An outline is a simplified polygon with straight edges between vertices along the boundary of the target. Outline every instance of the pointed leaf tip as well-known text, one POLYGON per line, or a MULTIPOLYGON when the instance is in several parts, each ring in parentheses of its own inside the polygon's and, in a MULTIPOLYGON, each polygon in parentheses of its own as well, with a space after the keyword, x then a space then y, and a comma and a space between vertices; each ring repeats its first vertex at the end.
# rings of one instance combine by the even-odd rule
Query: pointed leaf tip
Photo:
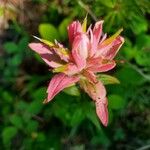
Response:
POLYGON ((114 34, 103 42, 104 45, 108 45, 116 39, 120 34, 123 30, 123 28, 120 29, 114 34))
POLYGON ((33 35, 32 35, 34 38, 40 41, 42 40, 38 37, 33 35))
POLYGON ((98 79, 102 81, 104 85, 111 84, 120 84, 120 81, 115 77, 105 74, 100 74, 98 77, 98 79))
POLYGON ((55 68, 54 68, 52 72, 55 73, 63 72, 67 70, 67 65, 62 65, 62 66, 55 68))
POLYGON ((54 46, 54 43, 51 42, 47 40, 39 38, 39 37, 32 35, 34 38, 45 44, 46 44, 46 45, 51 47, 54 46))
POLYGON ((87 28, 87 14, 85 18, 84 19, 84 20, 82 24, 82 28, 83 32, 86 32, 87 28))

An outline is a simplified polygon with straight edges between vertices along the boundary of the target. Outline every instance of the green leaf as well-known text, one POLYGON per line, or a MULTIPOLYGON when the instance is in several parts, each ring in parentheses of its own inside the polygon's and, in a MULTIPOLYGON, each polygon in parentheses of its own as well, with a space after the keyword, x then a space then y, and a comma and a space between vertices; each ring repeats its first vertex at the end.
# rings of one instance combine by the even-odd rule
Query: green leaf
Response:
POLYGON ((71 125, 74 126, 79 125, 85 117, 85 116, 81 108, 82 107, 78 107, 78 109, 77 107, 71 119, 71 125))
POLYGON ((38 127, 38 122, 33 120, 30 120, 30 121, 25 128, 27 129, 25 130, 29 133, 36 131, 37 131, 38 127))
POLYGON ((80 96, 80 92, 78 88, 76 87, 78 86, 72 86, 67 88, 66 88, 62 91, 65 93, 69 95, 76 96, 80 96))
POLYGON ((11 65, 15 66, 19 66, 21 64, 22 60, 22 59, 19 54, 17 54, 13 56, 11 60, 10 58, 10 61, 11 65))
POLYGON ((38 101, 34 101, 28 106, 27 111, 29 113, 31 114, 29 115, 34 115, 38 114, 41 110, 43 106, 44 105, 40 102, 38 101))
POLYGON ((46 87, 41 87, 36 90, 34 90, 34 93, 31 93, 34 100, 41 102, 43 101, 46 95, 46 87))
POLYGON ((38 142, 42 142, 46 141, 46 134, 45 136, 44 132, 39 132, 38 135, 37 140, 38 142))
POLYGON ((31 115, 34 114, 34 115, 39 113, 43 107, 44 106, 43 103, 42 103, 45 97, 46 92, 46 88, 44 87, 42 87, 36 90, 32 93, 31 92, 32 96, 31 94, 32 98, 32 101, 29 105, 27 109, 27 112, 31 114, 31 115))
POLYGON ((4 91, 3 90, 2 95, 3 98, 6 102, 11 103, 13 101, 13 97, 10 92, 4 91))
POLYGON ((93 110, 88 113, 87 112, 87 117, 95 126, 98 130, 101 130, 100 123, 100 122, 97 116, 96 117, 96 112, 94 110, 93 108, 93 110))
POLYGON ((11 54, 16 53, 19 51, 18 47, 15 43, 11 42, 8 42, 3 45, 3 46, 7 53, 11 54))
POLYGON ((113 8, 115 4, 114 0, 106 0, 104 1, 99 1, 105 6, 111 8, 113 8))
POLYGON ((142 66, 149 66, 150 68, 150 51, 146 51, 140 50, 142 51, 137 52, 137 54, 135 58, 135 59, 137 63, 138 64, 142 66))
POLYGON ((118 77, 122 84, 123 85, 127 85, 130 86, 128 85, 136 86, 142 84, 144 81, 143 77, 135 70, 129 67, 125 67, 121 69, 116 72, 116 76, 118 77))
POLYGON ((67 38, 67 27, 71 21, 71 19, 69 18, 67 18, 63 20, 60 24, 58 28, 60 35, 63 41, 64 40, 67 38))
POLYGON ((72 117, 76 109, 78 109, 80 106, 75 103, 77 99, 77 97, 75 97, 68 95, 64 93, 62 93, 58 94, 55 98, 55 101, 53 102, 51 106, 52 106, 51 111, 53 114, 55 116, 60 120, 67 126, 71 126, 71 123, 72 117))
MULTIPOLYGON (((113 121, 113 111, 110 109, 108 109, 108 116, 109 120, 108 121, 108 125, 110 125, 113 121)), ((109 104, 108 105, 109 107, 109 104)))
POLYGON ((6 145, 8 144, 9 145, 10 144, 13 137, 15 137, 15 136, 17 133, 17 128, 15 127, 10 127, 12 126, 8 127, 5 127, 3 131, 2 132, 3 143, 6 145))
POLYGON ((148 50, 150 49, 150 35, 142 34, 141 34, 137 36, 136 40, 136 44, 135 44, 137 49, 140 51, 141 50, 149 49, 148 50))
POLYGON ((92 145, 99 145, 100 144, 104 146, 105 147, 109 147, 111 145, 111 141, 110 140, 103 130, 99 130, 101 131, 97 131, 99 132, 93 136, 91 140, 92 145))
POLYGON ((13 115, 11 115, 10 118, 10 122, 17 128, 22 129, 23 127, 23 121, 21 117, 15 114, 13 115))
POLYGON ((56 28, 51 24, 45 24, 47 23, 43 24, 40 24, 39 27, 39 32, 42 38, 46 40, 53 41, 56 39, 58 40, 59 38, 59 34, 56 28))
POLYGON ((115 132, 114 137, 113 137, 116 141, 125 139, 125 133, 122 128, 117 128, 115 132))
POLYGON ((135 34, 139 34, 143 32, 146 32, 148 28, 148 25, 147 20, 142 17, 138 16, 139 15, 134 15, 132 19, 131 26, 131 28, 135 34))
POLYGON ((21 38, 21 39, 18 44, 19 51, 22 51, 26 49, 28 45, 29 40, 28 37, 25 37, 21 38))
POLYGON ((119 84, 120 82, 118 79, 112 76, 104 74, 100 74, 98 79, 103 82, 104 85, 111 84, 119 84))
POLYGON ((135 58, 135 57, 137 53, 137 49, 133 47, 125 46, 124 46, 122 51, 124 56, 125 56, 126 59, 130 60, 134 58, 135 58))
POLYGON ((20 100, 16 105, 15 107, 17 111, 21 112, 22 110, 24 112, 28 107, 28 103, 22 100, 20 100))
POLYGON ((93 107, 91 103, 85 103, 84 107, 85 107, 86 112, 84 113, 86 113, 86 117, 93 123, 98 130, 101 130, 100 122, 96 114, 95 107, 93 107))
POLYGON ((108 104, 109 108, 117 110, 117 109, 121 109, 124 108, 125 104, 125 101, 121 96, 117 95, 112 95, 108 96, 108 102, 109 100, 108 104))
POLYGON ((150 36, 143 34, 144 35, 139 35, 137 38, 136 42, 136 46, 137 52, 135 56, 135 59, 137 63, 138 64, 142 66, 150 66, 150 60, 149 62, 150 54, 150 36))

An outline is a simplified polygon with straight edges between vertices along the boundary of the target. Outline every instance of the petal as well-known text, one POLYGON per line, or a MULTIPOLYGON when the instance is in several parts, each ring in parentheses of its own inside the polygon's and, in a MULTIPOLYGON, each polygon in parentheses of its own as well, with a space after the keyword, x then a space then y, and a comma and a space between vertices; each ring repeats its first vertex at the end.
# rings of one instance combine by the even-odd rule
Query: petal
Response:
POLYGON ((95 53, 96 52, 98 43, 96 41, 95 36, 94 36, 91 28, 89 28, 88 31, 89 31, 90 45, 89 53, 89 57, 92 57, 95 53))
POLYGON ((108 59, 112 60, 116 55, 118 51, 124 42, 124 38, 118 35, 124 30, 122 29, 121 29, 119 30, 113 35, 102 42, 99 43, 95 57, 101 56, 102 57, 106 59, 108 59))
POLYGON ((75 38, 73 43, 72 50, 72 56, 76 64, 81 71, 86 65, 86 58, 88 57, 89 41, 89 40, 86 34, 78 34, 75 38))
POLYGON ((103 45, 108 45, 112 43, 120 34, 123 30, 124 29, 119 29, 116 33, 107 39, 103 42, 103 45))
POLYGON ((103 60, 101 57, 94 58, 92 57, 93 58, 88 58, 87 63, 87 68, 94 66, 98 65, 96 64, 101 64, 103 60))
POLYGON ((77 33, 83 32, 82 31, 82 27, 80 22, 79 21, 75 21, 73 22, 69 25, 67 29, 68 29, 68 33, 70 45, 72 45, 72 44, 77 33))
POLYGON ((116 65, 115 61, 111 60, 112 61, 102 59, 101 57, 96 57, 98 58, 92 58, 88 60, 87 65, 87 70, 88 70, 94 73, 99 72, 105 72, 110 70, 114 68, 116 65))
POLYGON ((107 33, 106 33, 102 36, 102 39, 100 41, 101 44, 105 39, 106 41, 107 35, 107 33))
POLYGON ((118 36, 112 43, 107 46, 102 48, 102 50, 100 47, 101 51, 100 49, 101 53, 100 55, 106 59, 112 60, 116 55, 123 44, 124 42, 124 38, 120 36, 118 36))
POLYGON ((63 72, 66 74, 70 76, 77 74, 80 72, 79 68, 77 67, 78 66, 72 63, 68 63, 70 64, 67 64, 67 69, 63 72))
POLYGON ((54 74, 55 73, 61 72, 64 73, 69 76, 71 76, 79 73, 80 71, 78 67, 76 67, 78 66, 73 63, 69 63, 65 65, 63 65, 54 69, 53 70, 54 74))
POLYGON ((102 26, 104 21, 103 20, 101 21, 96 22, 96 23, 93 29, 93 34, 95 38, 96 44, 97 42, 97 45, 100 40, 102 33, 102 26))
POLYGON ((89 82, 86 80, 82 81, 84 80, 80 81, 80 85, 82 89, 83 88, 88 95, 95 101, 96 107, 96 112, 99 118, 104 126, 107 126, 108 122, 108 115, 107 104, 106 91, 104 86, 100 80, 97 84, 93 84, 89 82))
POLYGON ((75 77, 68 76, 62 73, 58 73, 60 74, 55 75, 50 82, 48 86, 47 92, 48 94, 48 98, 43 102, 46 103, 52 100, 54 97, 56 95, 62 90, 67 87, 74 83, 76 83, 79 79, 80 78, 73 76, 75 77))
POLYGON ((79 81, 81 88, 83 88, 86 93, 95 101, 103 100, 106 96, 106 91, 104 86, 101 81, 99 81, 95 84, 93 84, 86 80, 80 80, 80 83, 79 81))
POLYGON ((112 47, 108 52, 105 57, 108 59, 112 60, 116 55, 123 44, 124 42, 124 38, 120 36, 117 38, 116 39, 113 44, 112 47))
POLYGON ((78 34, 75 38, 74 42, 73 43, 72 50, 77 50, 80 56, 85 59, 88 57, 89 42, 89 40, 86 34, 82 33, 84 34, 80 33, 82 34, 78 34))
POLYGON ((107 98, 105 97, 104 99, 100 101, 96 101, 95 103, 96 107, 96 111, 97 115, 101 121, 104 126, 107 126, 108 122, 108 115, 107 102, 107 98))
POLYGON ((59 59, 66 61, 64 62, 69 62, 70 58, 69 50, 68 49, 63 47, 63 45, 56 41, 56 43, 54 47, 53 45, 53 49, 58 56, 61 58, 59 59))
POLYGON ((51 67, 53 68, 61 66, 63 62, 59 57, 59 56, 56 55, 53 50, 44 44, 40 43, 30 43, 29 46, 32 50, 39 54, 44 61, 51 67))
POLYGON ((88 70, 84 70, 82 74, 84 75, 82 76, 85 76, 90 82, 94 84, 95 83, 97 83, 97 79, 96 76, 92 71, 88 70))
POLYGON ((66 61, 64 62, 68 62, 70 58, 69 52, 67 48, 64 48, 62 44, 61 44, 55 40, 55 43, 53 43, 47 40, 39 38, 40 37, 32 36, 41 42, 48 46, 48 48, 51 48, 51 50, 54 50, 56 54, 61 58, 59 59, 66 61))
POLYGON ((97 65, 93 65, 87 69, 95 73, 100 72, 106 72, 113 69, 116 65, 115 61, 111 60, 113 61, 109 61, 108 63, 103 63, 105 64, 102 63, 98 64, 97 62, 97 65))
POLYGON ((90 44, 91 44, 90 48, 91 46, 90 50, 90 54, 89 54, 91 58, 95 53, 96 53, 98 44, 100 41, 100 40, 102 33, 102 29, 103 21, 100 21, 96 23, 93 29, 93 32, 90 28, 89 30, 90 36, 90 44))

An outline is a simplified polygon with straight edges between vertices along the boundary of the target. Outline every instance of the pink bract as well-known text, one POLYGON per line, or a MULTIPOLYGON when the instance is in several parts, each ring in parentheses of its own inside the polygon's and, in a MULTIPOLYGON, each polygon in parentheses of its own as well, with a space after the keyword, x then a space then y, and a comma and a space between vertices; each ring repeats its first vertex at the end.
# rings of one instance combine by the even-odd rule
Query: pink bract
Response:
POLYGON ((92 98, 95 103, 96 107, 96 112, 103 125, 107 127, 108 121, 108 114, 107 103, 106 90, 102 82, 97 79, 97 73, 106 72, 114 68, 116 65, 115 61, 113 60, 117 53, 120 48, 124 42, 124 38, 119 35, 122 30, 120 30, 110 37, 108 39, 105 33, 104 36, 102 32, 103 21, 97 21, 92 30, 91 25, 86 31, 86 18, 82 24, 78 21, 72 22, 68 27, 68 33, 70 45, 70 50, 66 48, 62 45, 56 41, 54 43, 38 38, 40 41, 40 43, 29 43, 29 47, 41 56, 41 57, 51 68, 56 75, 52 78, 48 86, 47 92, 48 96, 44 103, 46 103, 52 100, 56 94, 58 94, 61 90, 74 84, 74 83, 78 83, 83 90, 92 98))

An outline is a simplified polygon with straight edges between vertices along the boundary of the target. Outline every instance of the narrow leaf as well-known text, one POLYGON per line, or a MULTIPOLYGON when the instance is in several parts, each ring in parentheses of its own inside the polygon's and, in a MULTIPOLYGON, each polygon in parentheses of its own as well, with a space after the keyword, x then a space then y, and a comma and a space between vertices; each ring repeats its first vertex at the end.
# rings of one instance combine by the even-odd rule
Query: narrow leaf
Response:
POLYGON ((113 35, 106 40, 101 44, 106 45, 107 45, 111 43, 114 39, 118 37, 119 35, 123 30, 123 28, 120 29, 113 35))
POLYGON ((80 92, 78 88, 76 86, 72 86, 67 88, 66 88, 62 91, 65 91, 63 92, 69 95, 76 96, 80 96, 80 92))
POLYGON ((104 74, 100 74, 98 79, 102 81, 104 85, 111 84, 119 84, 120 82, 118 79, 112 76, 104 74))
POLYGON ((55 45, 51 42, 47 40, 39 38, 40 37, 34 36, 33 35, 34 38, 47 45, 51 47, 55 45))
POLYGON ((87 26, 87 14, 83 22, 82 27, 83 32, 86 32, 87 26))
POLYGON ((123 109, 125 107, 125 103, 126 104, 124 99, 119 95, 109 95, 108 99, 109 103, 108 101, 109 105, 108 104, 109 108, 116 110, 121 109, 123 109))

